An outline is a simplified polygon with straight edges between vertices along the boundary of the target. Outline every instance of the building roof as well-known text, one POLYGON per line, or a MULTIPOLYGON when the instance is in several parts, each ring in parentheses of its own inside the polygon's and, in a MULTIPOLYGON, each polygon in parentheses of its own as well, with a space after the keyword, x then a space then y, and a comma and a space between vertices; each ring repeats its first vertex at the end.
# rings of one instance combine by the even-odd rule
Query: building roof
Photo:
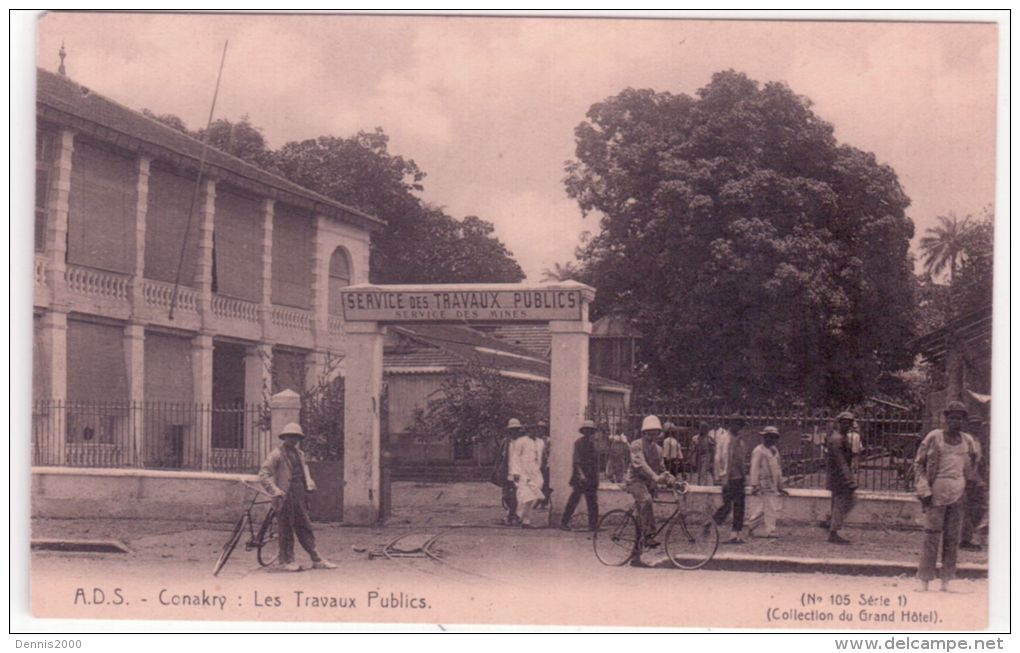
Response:
POLYGON ((954 342, 964 342, 971 345, 980 345, 990 349, 991 345, 992 313, 992 304, 961 316, 951 321, 944 326, 916 339, 912 343, 917 351, 921 353, 927 360, 936 360, 945 355, 946 349, 954 342))
MULTIPOLYGON (((125 149, 144 153, 188 168, 197 169, 204 144, 190 136, 129 108, 76 83, 68 77, 37 68, 37 115, 47 121, 78 130, 125 149)), ((383 220, 314 192, 215 148, 208 147, 206 164, 209 174, 248 191, 269 196, 370 230, 380 231, 386 224, 383 220)))
MULTIPOLYGON (((389 327, 399 340, 396 346, 388 347, 384 352, 384 370, 388 373, 410 373, 426 371, 430 373, 437 373, 473 364, 498 370, 505 375, 545 382, 549 382, 550 364, 547 356, 540 356, 528 349, 487 335, 475 329, 466 326, 443 324, 409 324, 389 327)), ((625 392, 631 389, 626 384, 590 374, 590 386, 601 390, 625 392)))

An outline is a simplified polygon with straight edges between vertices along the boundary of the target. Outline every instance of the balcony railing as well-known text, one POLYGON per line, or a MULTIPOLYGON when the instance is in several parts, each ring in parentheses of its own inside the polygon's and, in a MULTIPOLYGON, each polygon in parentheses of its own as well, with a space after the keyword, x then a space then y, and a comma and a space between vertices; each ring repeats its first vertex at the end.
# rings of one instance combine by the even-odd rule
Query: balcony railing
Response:
MULTIPOLYGON (((142 283, 143 296, 147 305, 169 310, 173 297, 174 288, 173 284, 146 279, 142 283)), ((199 293, 195 289, 185 286, 178 286, 176 305, 175 309, 186 311, 197 311, 199 293)))
POLYGON ((272 312, 272 321, 274 325, 281 327, 307 331, 311 329, 312 323, 312 317, 309 311, 298 309, 286 308, 278 306, 274 306, 272 312))
POLYGON ((259 322, 259 304, 248 301, 214 294, 212 298, 212 310, 215 315, 228 319, 248 321, 255 323, 259 322))
POLYGON ((336 316, 330 316, 328 319, 328 331, 331 333, 340 334, 344 333, 344 322, 342 317, 336 316))
POLYGON ((36 255, 34 261, 34 277, 35 283, 46 285, 46 274, 48 266, 47 260, 45 256, 36 255))
POLYGON ((127 300, 129 293, 130 278, 125 275, 88 268, 73 266, 68 266, 65 272, 65 279, 68 290, 78 294, 116 300, 127 300))

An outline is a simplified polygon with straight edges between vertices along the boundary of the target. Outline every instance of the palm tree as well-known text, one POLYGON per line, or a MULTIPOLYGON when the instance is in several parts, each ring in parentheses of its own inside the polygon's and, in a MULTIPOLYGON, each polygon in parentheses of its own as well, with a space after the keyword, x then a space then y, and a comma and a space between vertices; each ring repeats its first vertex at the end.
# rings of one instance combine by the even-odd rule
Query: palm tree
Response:
POLYGON ((569 261, 565 263, 555 263, 553 268, 547 268, 543 270, 541 280, 544 282, 566 281, 571 279, 576 280, 580 273, 579 266, 575 263, 569 261))
POLYGON ((948 216, 938 216, 939 225, 926 229, 926 234, 920 242, 924 267, 927 273, 933 277, 940 274, 948 268, 950 285, 952 285, 959 264, 966 255, 967 246, 973 227, 970 214, 961 220, 951 211, 948 216))

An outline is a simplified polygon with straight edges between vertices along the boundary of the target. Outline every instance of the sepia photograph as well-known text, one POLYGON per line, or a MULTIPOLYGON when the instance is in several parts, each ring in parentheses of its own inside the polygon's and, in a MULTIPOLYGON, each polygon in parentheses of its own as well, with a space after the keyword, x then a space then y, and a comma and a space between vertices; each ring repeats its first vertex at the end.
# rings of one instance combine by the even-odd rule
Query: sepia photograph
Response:
POLYGON ((251 623, 272 630, 459 626, 461 630, 646 629, 870 634, 984 632, 1007 623, 1009 558, 1008 387, 1006 351, 1008 299, 994 304, 995 250, 1008 262, 1008 198, 995 183, 1003 120, 1001 12, 889 17, 643 13, 637 14, 154 13, 57 11, 31 14, 24 129, 12 131, 12 147, 35 152, 35 186, 23 171, 25 204, 11 247, 24 249, 25 305, 12 304, 12 321, 25 323, 24 365, 11 367, 13 429, 24 455, 10 462, 26 480, 24 544, 31 627, 76 620, 147 621, 158 632, 178 622, 251 623))

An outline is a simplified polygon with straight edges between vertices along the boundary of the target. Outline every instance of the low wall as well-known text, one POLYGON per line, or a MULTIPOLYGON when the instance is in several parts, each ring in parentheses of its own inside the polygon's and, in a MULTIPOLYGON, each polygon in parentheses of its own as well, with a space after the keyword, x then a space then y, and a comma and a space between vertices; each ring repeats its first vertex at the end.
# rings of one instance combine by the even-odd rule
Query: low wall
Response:
MULTIPOLYGON (((57 467, 32 467, 32 513, 33 517, 72 518, 176 519, 191 521, 231 522, 240 514, 247 492, 239 480, 254 479, 253 475, 128 469, 100 469, 57 467)), ((859 491, 857 505, 848 517, 847 524, 918 527, 921 514, 920 504, 913 495, 859 491)), ((828 516, 830 497, 825 490, 791 489, 789 498, 784 499, 781 519, 806 523, 815 522, 828 516)), ((341 482, 331 467, 311 467, 320 491, 312 505, 313 519, 320 521, 339 520, 341 482)), ((721 502, 720 487, 693 486, 686 497, 688 507, 714 510, 721 502)), ((625 508, 631 506, 631 497, 618 484, 603 483, 600 488, 600 508, 603 512, 616 507, 625 508)), ((487 493, 474 493, 485 501, 489 500, 487 493)))
MULTIPOLYGON (((846 519, 848 525, 916 528, 921 526, 922 511, 920 503, 914 495, 905 493, 891 493, 858 490, 856 494, 857 503, 846 519)), ((781 520, 806 523, 815 523, 828 517, 831 497, 829 491, 817 489, 788 489, 790 496, 782 500, 781 520)), ((721 505, 721 488, 717 486, 691 486, 685 498, 688 507, 713 511, 721 505)), ((600 510, 629 507, 632 501, 630 495, 619 484, 603 482, 600 486, 600 510)), ((747 510, 751 510, 755 497, 747 495, 747 510)))
MULTIPOLYGON (((189 521, 232 522, 238 518, 251 492, 239 483, 242 479, 257 480, 256 475, 200 472, 128 469, 50 467, 32 467, 32 516, 51 518, 176 519, 189 521)), ((321 492, 312 495, 311 508, 312 518, 318 521, 335 521, 341 519, 340 478, 326 478, 336 472, 336 463, 310 464, 310 470, 321 492)))

